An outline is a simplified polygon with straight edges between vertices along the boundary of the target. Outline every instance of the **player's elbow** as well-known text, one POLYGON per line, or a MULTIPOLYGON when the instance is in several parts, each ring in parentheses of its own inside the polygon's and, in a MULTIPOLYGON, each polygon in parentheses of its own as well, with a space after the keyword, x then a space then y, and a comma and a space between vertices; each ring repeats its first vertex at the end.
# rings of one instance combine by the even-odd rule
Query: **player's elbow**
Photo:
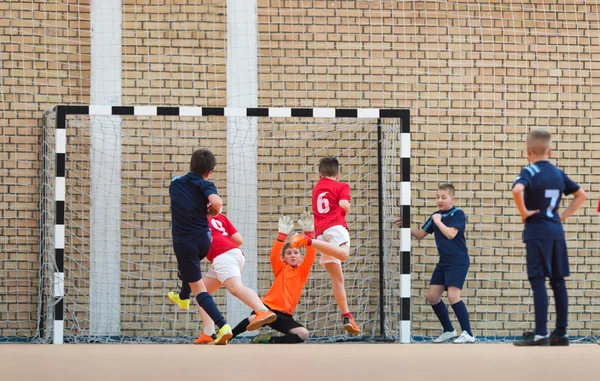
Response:
POLYGON ((231 236, 232 241, 238 246, 240 246, 242 245, 244 240, 243 241, 243 237, 240 233, 236 233, 231 236))
POLYGON ((223 203, 222 205, 222 201, 219 197, 219 199, 212 202, 211 203, 212 208, 219 211, 222 209, 223 203))
POLYGON ((418 230, 413 230, 415 229, 411 230, 411 236, 417 240, 419 240, 423 239, 426 235, 424 231, 418 230))
POLYGON ((522 193, 525 189, 524 185, 520 183, 516 183, 512 189, 512 191, 513 197, 517 195, 522 193))
POLYGON ((220 199, 218 200, 213 201, 215 202, 211 202, 208 208, 208 214, 214 217, 220 214, 222 209, 222 203, 220 199))
POLYGON ((338 204, 344 211, 347 215, 350 212, 351 206, 349 201, 345 200, 341 200, 338 204))

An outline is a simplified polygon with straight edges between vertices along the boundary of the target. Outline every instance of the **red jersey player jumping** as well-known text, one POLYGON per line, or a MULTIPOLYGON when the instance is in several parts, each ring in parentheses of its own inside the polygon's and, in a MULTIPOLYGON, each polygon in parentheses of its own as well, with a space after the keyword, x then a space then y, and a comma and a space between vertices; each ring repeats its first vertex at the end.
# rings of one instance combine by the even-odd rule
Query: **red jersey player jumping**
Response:
MULTIPOLYGON (((239 299, 255 311, 256 316, 246 330, 250 331, 257 330, 263 325, 271 323, 276 320, 276 315, 265 306, 254 290, 243 285, 241 274, 245 261, 243 253, 239 248, 243 241, 243 237, 225 215, 221 214, 207 218, 212 235, 212 244, 206 257, 212 264, 210 269, 205 275, 203 279, 207 291, 210 295, 223 285, 233 295, 239 299)), ((198 339, 193 342, 196 344, 208 344, 214 341, 215 326, 212 320, 204 311, 200 311, 204 326, 204 330, 198 339)), ((170 300, 177 304, 185 310, 190 301, 180 300, 178 293, 170 292, 168 296, 170 300)))
POLYGON ((339 175, 339 161, 333 157, 325 157, 319 161, 319 180, 313 190, 312 195, 312 209, 314 217, 316 240, 298 235, 292 238, 290 247, 312 246, 321 252, 320 264, 327 269, 331 277, 333 293, 342 314, 344 330, 353 335, 357 335, 361 333, 350 312, 348 306, 341 263, 349 258, 350 240, 348 226, 345 220, 345 216, 350 210, 350 190, 349 185, 338 181, 339 175))

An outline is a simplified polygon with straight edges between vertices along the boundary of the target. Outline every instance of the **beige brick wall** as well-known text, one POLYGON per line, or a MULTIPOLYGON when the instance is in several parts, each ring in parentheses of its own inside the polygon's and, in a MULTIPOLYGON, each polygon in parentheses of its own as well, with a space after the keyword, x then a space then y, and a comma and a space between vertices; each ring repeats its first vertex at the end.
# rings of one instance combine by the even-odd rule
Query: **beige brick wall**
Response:
POLYGON ((27 1, 4 2, 0 4, 0 93, 1 100, 0 117, 1 154, 0 175, 3 184, 0 196, 0 249, 2 253, 0 261, 0 336, 32 337, 35 333, 39 293, 39 283, 40 197, 42 112, 56 104, 89 103, 89 40, 89 0, 75 2, 27 1))
MULTIPOLYGON (((600 331, 598 256, 600 231, 594 205, 597 199, 600 129, 597 119, 599 84, 599 9, 587 4, 560 5, 534 0, 511 3, 498 2, 294 1, 259 0, 259 101, 261 106, 314 107, 371 107, 410 108, 412 116, 413 144, 413 227, 423 222, 435 207, 432 198, 439 182, 452 181, 458 188, 458 203, 469 216, 467 236, 472 264, 464 293, 477 336, 514 335, 529 327, 533 317, 525 273, 523 247, 519 240, 521 227, 508 192, 513 179, 526 162, 522 151, 524 134, 533 126, 548 126, 555 135, 554 160, 589 192, 591 201, 566 225, 573 273, 569 281, 572 335, 590 335, 600 331)), ((2 179, 0 242, 7 256, 0 259, 0 306, 0 336, 32 336, 36 324, 38 287, 41 111, 60 103, 89 104, 90 31, 88 1, 0 3, 0 64, 2 106, 0 175, 2 179)), ((123 104, 225 106, 226 13, 224 1, 170 0, 159 6, 147 0, 123 1, 123 104)), ((146 185, 161 189, 172 172, 186 170, 188 151, 204 143, 176 135, 196 136, 189 120, 145 121, 144 127, 126 118, 126 132, 145 136, 124 143, 124 190, 124 235, 137 236, 144 223, 152 225, 148 238, 165 241, 165 220, 139 221, 142 200, 157 208, 156 215, 164 216, 165 194, 137 194, 146 185), (145 156, 137 147, 164 146, 159 156, 145 156), (151 171, 152 177, 137 176, 139 170, 151 171)), ((174 286, 174 273, 161 270, 174 265, 166 243, 156 244, 151 255, 134 251, 122 254, 131 263, 140 261, 141 281, 126 279, 125 294, 137 299, 123 306, 128 335, 150 327, 154 321, 139 321, 139 311, 163 305, 159 290, 174 286), (153 291, 140 295, 136 289, 149 286, 153 291), (143 282, 161 278, 162 284, 143 282)), ((297 178, 296 167, 309 174, 309 163, 280 164, 270 156, 287 154, 274 144, 287 137, 274 136, 258 151, 269 171, 261 169, 260 209, 269 207, 272 214, 301 211, 301 197, 293 198, 293 208, 280 201, 289 193, 280 183, 293 177, 300 185, 306 175, 297 178)), ((413 335, 436 335, 438 326, 425 300, 429 277, 437 260, 433 238, 413 244, 413 335)), ((360 161, 367 151, 334 144, 327 147, 309 141, 309 149, 343 152, 347 167, 361 171, 360 161)), ((316 266, 314 279, 308 282, 304 302, 333 303, 319 297, 328 293, 327 277, 316 266)), ((164 309, 154 313, 168 318, 171 336, 196 330, 194 323, 164 309)), ((312 314, 304 304, 299 313, 308 320, 327 315, 327 324, 335 324, 335 307, 319 309, 312 314)), ((265 237, 274 230, 273 222, 263 217, 257 228, 265 237)), ((266 277, 258 283, 262 291, 267 287, 266 251, 258 266, 266 277)), ((219 189, 226 189, 225 173, 217 173, 219 189)), ((210 125, 216 135, 225 127, 212 119, 210 125)), ((220 135, 217 151, 225 158, 225 145, 220 135)), ((353 287, 375 290, 377 285, 353 283, 353 287)), ((297 195, 309 191, 309 186, 296 186, 297 195)), ((85 274, 80 271, 81 288, 85 290, 85 274)))

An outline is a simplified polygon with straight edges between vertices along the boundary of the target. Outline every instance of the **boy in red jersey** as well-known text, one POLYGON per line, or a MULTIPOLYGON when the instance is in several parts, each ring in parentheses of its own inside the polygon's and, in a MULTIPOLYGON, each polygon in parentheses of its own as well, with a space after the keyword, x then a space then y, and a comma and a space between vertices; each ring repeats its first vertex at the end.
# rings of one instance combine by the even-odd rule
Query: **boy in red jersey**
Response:
MULTIPOLYGON (((276 315, 264 305, 254 290, 243 285, 241 274, 245 261, 243 253, 239 248, 243 242, 243 237, 225 215, 220 214, 217 216, 208 218, 209 226, 213 237, 212 244, 206 258, 212 265, 210 269, 205 275, 203 279, 207 291, 210 295, 223 285, 233 295, 239 299, 255 311, 256 317, 246 330, 252 331, 258 329, 263 325, 276 321, 276 315)), ((201 310, 201 315, 204 325, 204 329, 199 338, 193 342, 196 344, 206 344, 214 342, 215 332, 215 324, 205 311, 201 310)), ((168 292, 169 299, 183 309, 189 304, 189 300, 181 300, 177 292, 168 292)))
POLYGON ((348 226, 345 220, 345 216, 350 210, 350 185, 338 181, 339 175, 339 161, 333 157, 323 157, 319 163, 319 180, 312 191, 312 209, 314 217, 316 240, 305 239, 291 241, 291 247, 312 246, 321 252, 320 264, 327 269, 331 277, 333 293, 342 314, 344 330, 353 335, 357 335, 362 332, 355 322, 352 315, 349 311, 341 263, 349 257, 350 241, 348 226))

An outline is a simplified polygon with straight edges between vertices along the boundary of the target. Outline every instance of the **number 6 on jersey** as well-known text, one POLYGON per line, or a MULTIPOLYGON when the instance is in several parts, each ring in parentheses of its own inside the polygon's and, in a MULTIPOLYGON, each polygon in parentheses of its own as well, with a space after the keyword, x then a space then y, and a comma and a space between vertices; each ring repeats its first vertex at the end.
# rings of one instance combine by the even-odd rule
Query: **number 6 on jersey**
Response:
POLYGON ((322 214, 326 214, 330 211, 329 200, 324 196, 326 196, 328 192, 323 192, 318 195, 317 200, 317 209, 318 213, 322 214))

